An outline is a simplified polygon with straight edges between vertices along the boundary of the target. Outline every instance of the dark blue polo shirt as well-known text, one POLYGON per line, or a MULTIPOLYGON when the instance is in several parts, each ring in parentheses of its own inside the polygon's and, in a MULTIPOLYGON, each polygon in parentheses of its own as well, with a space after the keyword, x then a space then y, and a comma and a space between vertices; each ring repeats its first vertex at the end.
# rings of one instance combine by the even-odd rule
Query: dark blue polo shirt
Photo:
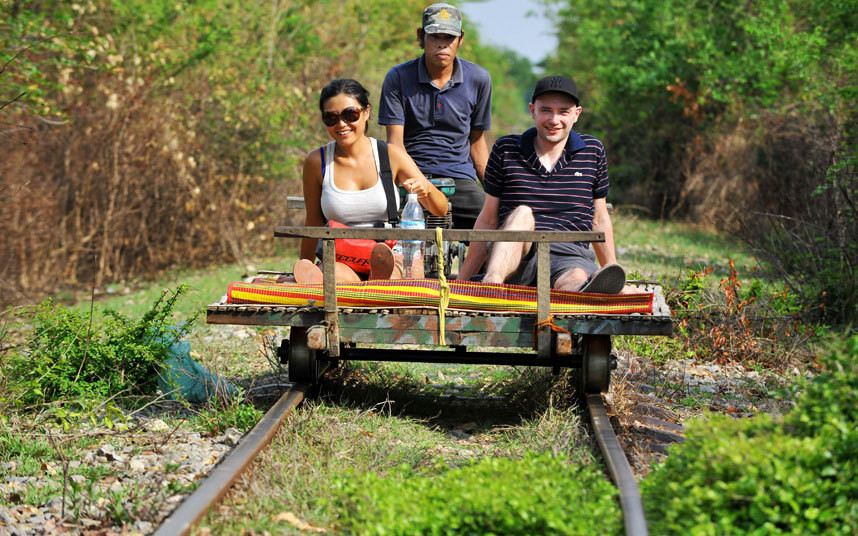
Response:
POLYGON ((379 125, 404 125, 404 146, 423 173, 456 178, 468 178, 476 180, 476 172, 470 157, 469 135, 472 130, 487 131, 491 126, 491 79, 487 70, 475 64, 456 57, 453 76, 443 89, 439 89, 432 84, 424 63, 424 56, 393 67, 386 75, 382 89, 379 107, 379 125))
MULTIPOLYGON (((503 224, 508 214, 518 206, 525 205, 532 209, 536 224, 536 230, 583 231, 592 231, 594 208, 593 200, 606 197, 609 189, 606 155, 603 145, 596 137, 571 131, 562 155, 551 171, 546 170, 538 158, 534 146, 536 129, 532 128, 519 135, 510 135, 499 138, 493 146, 487 165, 484 183, 485 193, 499 198, 498 217, 499 226, 503 224)), ((580 243, 584 247, 590 247, 585 243, 580 243)))

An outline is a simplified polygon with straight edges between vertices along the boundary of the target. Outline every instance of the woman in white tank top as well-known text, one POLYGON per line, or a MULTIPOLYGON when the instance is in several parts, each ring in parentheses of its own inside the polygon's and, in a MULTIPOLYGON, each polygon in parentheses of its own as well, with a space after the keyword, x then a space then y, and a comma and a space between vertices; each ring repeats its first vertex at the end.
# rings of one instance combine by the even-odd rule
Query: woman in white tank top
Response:
MULTIPOLYGON (((349 79, 337 79, 328 84, 321 92, 320 107, 323 122, 332 140, 325 146, 308 153, 303 166, 303 189, 306 211, 305 226, 323 226, 328 219, 349 225, 382 221, 387 221, 387 202, 381 178, 378 153, 375 140, 365 135, 371 109, 368 92, 359 82, 349 79)), ((396 145, 387 145, 394 183, 403 185, 407 191, 418 194, 419 202, 435 216, 444 216, 448 208, 446 196, 427 180, 403 148, 396 145)), ((321 283, 321 271, 315 264, 317 240, 302 238, 300 257, 293 270, 298 283, 321 283)), ((361 277, 346 265, 338 262, 336 268, 337 282, 360 281, 361 277)), ((376 278, 396 277, 391 254, 389 258, 391 271, 372 274, 376 278)), ((388 248, 378 254, 388 256, 388 248)))

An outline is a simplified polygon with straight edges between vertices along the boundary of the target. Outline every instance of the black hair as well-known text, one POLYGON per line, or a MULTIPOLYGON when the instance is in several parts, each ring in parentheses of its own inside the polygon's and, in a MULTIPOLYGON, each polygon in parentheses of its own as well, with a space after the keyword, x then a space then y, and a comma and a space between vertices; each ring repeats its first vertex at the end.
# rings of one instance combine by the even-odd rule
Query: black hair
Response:
POLYGON ((369 98, 369 92, 357 81, 353 79, 344 78, 340 79, 336 79, 327 84, 321 91, 319 105, 320 111, 324 112, 324 106, 327 100, 340 94, 345 94, 357 100, 364 109, 370 105, 369 98))

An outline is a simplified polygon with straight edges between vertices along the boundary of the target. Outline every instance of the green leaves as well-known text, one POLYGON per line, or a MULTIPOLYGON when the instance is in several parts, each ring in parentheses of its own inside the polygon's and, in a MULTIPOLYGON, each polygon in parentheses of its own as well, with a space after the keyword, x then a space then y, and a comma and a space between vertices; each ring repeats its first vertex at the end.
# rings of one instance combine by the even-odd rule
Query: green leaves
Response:
POLYGON ((710 420, 690 423, 687 442, 674 448, 665 462, 654 469, 641 486, 651 531, 655 534, 851 534, 858 528, 858 463, 858 342, 858 336, 833 345, 822 360, 827 371, 809 383, 796 408, 780 424, 764 414, 748 421, 713 415, 710 420))
POLYGON ((334 483, 348 532, 356 534, 490 534, 503 535, 562 534, 620 534, 622 523, 615 489, 593 466, 582 466, 554 456, 530 454, 519 460, 500 458, 487 458, 461 468, 449 470, 437 476, 417 475, 406 465, 391 477, 383 478, 372 473, 346 475, 334 483))
MULTIPOLYGON (((66 308, 47 300, 24 314, 34 323, 25 352, 11 354, 5 370, 10 380, 10 389, 16 391, 21 404, 28 405, 80 397, 108 398, 120 395, 137 395, 151 392, 157 384, 157 368, 166 357, 168 348, 186 333, 193 319, 182 327, 173 326, 172 311, 178 299, 187 289, 180 287, 173 291, 165 291, 139 321, 133 321, 113 311, 107 311, 99 318, 93 318, 79 310, 66 308)), ((102 418, 108 427, 112 427, 120 413, 111 402, 106 402, 102 418)), ((61 410, 60 419, 71 416, 61 410)))

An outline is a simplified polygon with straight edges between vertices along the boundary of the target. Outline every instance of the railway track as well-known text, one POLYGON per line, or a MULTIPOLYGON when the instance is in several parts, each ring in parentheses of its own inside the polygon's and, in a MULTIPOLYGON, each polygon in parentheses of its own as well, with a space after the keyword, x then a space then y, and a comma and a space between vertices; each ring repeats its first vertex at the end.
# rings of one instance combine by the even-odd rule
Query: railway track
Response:
POLYGON ((289 413, 302 402, 311 386, 295 383, 260 420, 254 428, 244 437, 236 448, 213 470, 205 480, 165 521, 154 534, 158 536, 172 536, 188 534, 192 526, 200 520, 225 494, 236 480, 251 464, 256 455, 266 448, 289 413))
MULTIPOLYGON (((214 506, 218 503, 237 479, 251 464, 256 455, 266 448, 289 413, 303 401, 311 386, 303 384, 294 384, 263 417, 241 442, 206 479, 165 521, 156 532, 155 536, 186 535, 195 524, 214 506)), ((601 394, 593 392, 584 398, 589 411, 593 430, 609 473, 618 489, 624 519, 626 536, 648 536, 648 530, 638 486, 630 465, 614 430, 601 394)))

